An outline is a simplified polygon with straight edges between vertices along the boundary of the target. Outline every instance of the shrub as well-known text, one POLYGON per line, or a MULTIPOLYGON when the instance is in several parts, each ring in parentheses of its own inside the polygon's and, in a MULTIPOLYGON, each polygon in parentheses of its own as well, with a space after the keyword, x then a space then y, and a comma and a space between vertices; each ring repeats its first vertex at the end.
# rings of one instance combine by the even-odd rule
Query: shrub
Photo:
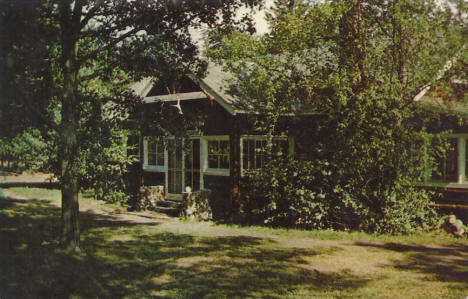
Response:
POLYGON ((309 229, 334 229, 347 230, 358 229, 371 232, 390 233, 405 233, 418 230, 426 230, 432 226, 436 214, 430 203, 432 194, 428 191, 420 188, 412 187, 408 184, 398 183, 383 191, 374 190, 372 200, 359 196, 359 192, 350 185, 340 183, 338 173, 338 166, 323 160, 305 161, 274 159, 254 175, 249 176, 244 201, 244 206, 250 222, 283 227, 309 229))
POLYGON ((14 163, 16 171, 32 170, 33 171, 44 170, 47 166, 51 156, 52 143, 45 140, 38 129, 30 128, 17 135, 9 141, 5 139, 0 140, 0 154, 4 159, 14 163))

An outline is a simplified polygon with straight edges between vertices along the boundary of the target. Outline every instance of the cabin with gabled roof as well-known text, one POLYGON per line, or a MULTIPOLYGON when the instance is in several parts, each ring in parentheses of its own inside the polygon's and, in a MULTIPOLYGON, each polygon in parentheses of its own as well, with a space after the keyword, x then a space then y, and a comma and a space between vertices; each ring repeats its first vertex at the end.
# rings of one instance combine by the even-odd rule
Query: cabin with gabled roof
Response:
MULTIPOLYGON (((265 162, 264 150, 267 139, 255 125, 255 121, 240 101, 227 90, 226 83, 232 77, 219 66, 209 65, 205 78, 199 78, 192 74, 182 77, 177 84, 178 88, 167 86, 160 82, 154 82, 150 79, 144 79, 133 86, 134 92, 144 99, 144 108, 139 120, 142 120, 140 144, 140 165, 142 172, 142 185, 151 186, 163 186, 165 199, 179 200, 186 190, 211 190, 213 199, 220 210, 220 214, 229 210, 238 196, 244 177, 262 168, 265 162), (166 125, 167 130, 161 131, 157 124, 151 122, 158 113, 165 114, 172 124, 182 123, 188 118, 199 125, 177 132, 176 126, 166 125)), ((468 140, 468 129, 466 125, 460 126, 452 117, 453 112, 464 113, 466 107, 459 98, 466 94, 466 84, 458 84, 457 91, 447 102, 446 96, 429 88, 416 99, 429 109, 434 109, 446 114, 444 128, 434 128, 441 131, 449 128, 453 132, 443 136, 449 139, 451 145, 446 156, 440 158, 438 170, 433 173, 429 173, 416 184, 426 187, 438 188, 444 191, 468 192, 468 158, 466 152, 468 140)), ((320 119, 320 115, 303 111, 294 115, 286 115, 273 139, 274 145, 279 148, 281 153, 301 159, 313 159, 310 155, 310 140, 318 137, 313 135, 314 122, 320 119)))
MULTIPOLYGON (((223 72, 219 66, 209 66, 205 79, 191 75, 184 76, 177 83, 175 90, 161 83, 155 82, 148 78, 133 85, 133 91, 143 99, 143 111, 141 111, 140 162, 142 173, 142 186, 163 186, 166 200, 181 200, 183 192, 210 189, 220 213, 229 208, 239 189, 239 184, 246 175, 254 172, 263 166, 265 162, 264 148, 266 144, 266 138, 255 126, 255 121, 247 115, 238 101, 226 91, 225 86, 230 74, 223 72), (168 125, 163 128, 156 123, 163 112, 174 126, 168 125), (178 131, 175 124, 180 124, 190 118, 194 127, 178 131)), ((278 147, 284 155, 295 155, 295 137, 290 134, 290 127, 286 123, 273 138, 274 145, 278 147)))

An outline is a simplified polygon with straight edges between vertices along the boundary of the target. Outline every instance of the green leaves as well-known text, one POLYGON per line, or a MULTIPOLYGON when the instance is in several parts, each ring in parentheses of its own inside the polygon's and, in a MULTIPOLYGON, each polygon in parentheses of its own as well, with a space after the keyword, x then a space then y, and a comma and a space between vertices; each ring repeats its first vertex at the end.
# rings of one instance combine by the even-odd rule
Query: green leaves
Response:
POLYGON ((21 134, 19 134, 10 140, 0 138, 0 156, 3 160, 7 160, 14 163, 16 167, 15 171, 32 170, 36 171, 41 170, 47 170, 54 155, 54 146, 52 142, 43 138, 40 131, 33 128, 29 128, 21 134))
MULTIPOLYGON (((287 126, 290 134, 303 137, 296 139, 298 154, 313 161, 309 163, 291 161, 278 165, 271 164, 256 178, 252 178, 252 191, 248 197, 256 199, 255 214, 268 219, 269 223, 276 225, 357 229, 396 233, 427 228, 433 214, 430 204, 431 193, 410 186, 416 181, 423 179, 434 164, 433 154, 439 147, 411 150, 413 146, 431 138, 426 128, 431 128, 431 132, 444 130, 433 125, 442 118, 422 108, 413 98, 426 86, 438 87, 455 76, 467 79, 466 66, 467 20, 443 5, 430 0, 362 1, 335 1, 323 2, 300 1, 294 4, 283 2, 269 15, 270 33, 263 36, 253 36, 237 33, 227 36, 214 35, 206 54, 237 76, 231 83, 236 95, 245 102, 245 109, 266 116, 257 122, 265 134, 271 135, 287 126), (299 114, 311 112, 316 116, 305 118, 299 114), (287 113, 298 117, 284 120, 287 113), (275 209, 269 208, 271 202, 276 202, 275 209), (453 64, 449 70, 446 66, 448 61, 453 64)), ((458 3, 460 12, 466 11, 466 4, 458 3)))

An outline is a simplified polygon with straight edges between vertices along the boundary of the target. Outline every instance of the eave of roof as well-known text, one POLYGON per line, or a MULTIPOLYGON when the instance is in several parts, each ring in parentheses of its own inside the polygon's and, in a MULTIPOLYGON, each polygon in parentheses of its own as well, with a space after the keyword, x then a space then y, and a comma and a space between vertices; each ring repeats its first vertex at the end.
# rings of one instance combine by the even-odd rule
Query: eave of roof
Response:
MULTIPOLYGON (((221 66, 212 64, 211 63, 207 70, 207 74, 204 78, 200 78, 193 74, 188 74, 187 76, 196 83, 197 83, 202 91, 198 92, 194 92, 170 94, 161 95, 146 97, 154 85, 152 79, 153 78, 146 78, 134 84, 131 89, 138 95, 144 98, 144 103, 147 104, 158 102, 179 101, 205 99, 213 99, 232 115, 241 114, 260 114, 253 111, 247 111, 241 108, 238 99, 228 93, 226 89, 226 83, 234 76, 223 71, 221 66)), ((315 112, 307 110, 299 112, 286 114, 283 116, 315 115, 320 114, 315 112)))
POLYGON ((203 92, 189 92, 187 93, 180 93, 161 95, 153 96, 144 98, 144 103, 166 102, 173 101, 179 101, 203 99, 208 99, 207 95, 203 92))
POLYGON ((149 92, 151 89, 153 85, 152 78, 148 77, 146 77, 139 81, 134 83, 130 88, 135 94, 141 97, 145 97, 149 92))

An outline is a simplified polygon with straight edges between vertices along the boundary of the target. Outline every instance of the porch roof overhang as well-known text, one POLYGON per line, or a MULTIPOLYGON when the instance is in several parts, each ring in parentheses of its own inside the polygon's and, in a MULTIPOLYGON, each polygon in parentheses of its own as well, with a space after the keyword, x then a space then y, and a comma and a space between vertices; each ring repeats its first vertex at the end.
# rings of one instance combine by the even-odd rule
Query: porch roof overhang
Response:
POLYGON ((182 101, 189 100, 208 99, 207 95, 203 92, 190 92, 186 93, 180 93, 161 95, 146 97, 144 99, 144 103, 148 104, 150 103, 161 102, 182 101))

